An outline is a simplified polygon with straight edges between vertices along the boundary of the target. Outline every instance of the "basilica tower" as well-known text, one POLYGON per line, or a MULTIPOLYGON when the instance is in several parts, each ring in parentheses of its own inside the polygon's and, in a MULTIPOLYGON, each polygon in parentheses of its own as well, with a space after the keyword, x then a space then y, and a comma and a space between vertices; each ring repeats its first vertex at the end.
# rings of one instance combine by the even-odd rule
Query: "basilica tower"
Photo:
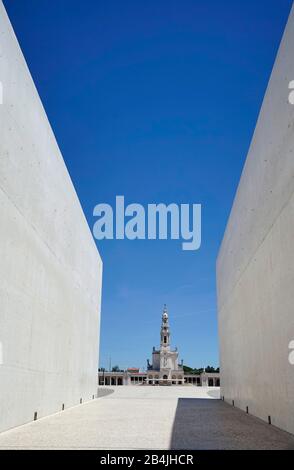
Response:
POLYGON ((160 336, 160 349, 163 350, 163 349, 168 350, 170 349, 170 333, 169 322, 168 313, 166 305, 164 305, 164 307, 162 315, 162 320, 160 336))
POLYGON ((148 384, 170 385, 175 384, 183 384, 183 366, 178 364, 178 353, 177 349, 172 350, 170 344, 170 336, 169 317, 166 305, 164 305, 161 321, 160 338, 160 349, 153 348, 152 355, 152 366, 147 360, 148 380, 148 384))

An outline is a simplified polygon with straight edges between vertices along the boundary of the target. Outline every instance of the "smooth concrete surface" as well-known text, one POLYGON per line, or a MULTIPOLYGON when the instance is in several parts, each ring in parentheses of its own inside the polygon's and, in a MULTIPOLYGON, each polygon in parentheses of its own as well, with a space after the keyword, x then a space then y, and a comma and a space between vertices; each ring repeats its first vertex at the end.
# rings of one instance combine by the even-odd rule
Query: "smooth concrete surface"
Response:
POLYGON ((276 60, 251 144, 217 261, 217 274, 220 350, 221 393, 230 404, 234 399, 235 405, 245 410, 248 405, 250 413, 268 421, 270 415, 273 424, 294 434, 294 368, 288 360, 290 341, 294 339, 294 248, 294 106, 289 103, 289 82, 294 79, 294 9, 292 9, 287 26, 276 60))
POLYGON ((0 449, 157 449, 294 449, 294 438, 290 435, 216 399, 219 395, 219 389, 190 386, 157 387, 139 386, 121 386, 112 388, 104 387, 99 388, 100 399, 70 409, 60 413, 0 434, 0 449))
POLYGON ((34 420, 34 413, 41 417, 61 410, 63 403, 67 407, 89 399, 97 393, 98 342, 102 264, 77 196, 23 56, 1 1, 0 2, 0 77, 3 90, 3 102, 0 106, 0 212, 1 220, 0 249, 0 431, 34 420))

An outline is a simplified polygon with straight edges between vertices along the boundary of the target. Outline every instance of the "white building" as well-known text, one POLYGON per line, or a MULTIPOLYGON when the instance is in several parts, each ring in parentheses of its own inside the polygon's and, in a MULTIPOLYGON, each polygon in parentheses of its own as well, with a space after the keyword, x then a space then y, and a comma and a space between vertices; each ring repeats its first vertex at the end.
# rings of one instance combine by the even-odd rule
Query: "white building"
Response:
POLYGON ((15 427, 91 399, 97 395, 97 365, 98 361, 102 262, 44 109, 1 0, 0 1, 0 77, 3 99, 0 103, 0 214, 1 222, 0 245, 0 432, 15 427))
POLYGON ((180 365, 178 362, 178 349, 172 350, 170 344, 170 332, 168 312, 166 306, 163 307, 162 320, 160 332, 160 349, 153 348, 152 355, 152 365, 147 359, 147 371, 140 372, 138 368, 130 368, 125 371, 110 372, 102 371, 98 373, 98 377, 99 385, 182 385, 187 384, 198 386, 220 386, 220 374, 216 372, 208 373, 204 370, 201 374, 185 374, 182 360, 180 365))
POLYGON ((168 313, 165 304, 162 316, 162 321, 160 333, 160 348, 157 350, 153 347, 152 358, 152 366, 147 360, 147 378, 148 384, 183 384, 184 380, 183 360, 179 366, 178 361, 178 349, 172 350, 170 346, 170 331, 168 313))
POLYGON ((294 336, 294 317, 293 313, 294 297, 294 252, 293 247, 294 231, 294 110, 292 100, 294 73, 294 10, 293 6, 264 99, 218 257, 217 265, 218 311, 220 346, 220 362, 222 374, 221 394, 225 401, 293 434, 294 432, 294 366, 291 359, 294 336))

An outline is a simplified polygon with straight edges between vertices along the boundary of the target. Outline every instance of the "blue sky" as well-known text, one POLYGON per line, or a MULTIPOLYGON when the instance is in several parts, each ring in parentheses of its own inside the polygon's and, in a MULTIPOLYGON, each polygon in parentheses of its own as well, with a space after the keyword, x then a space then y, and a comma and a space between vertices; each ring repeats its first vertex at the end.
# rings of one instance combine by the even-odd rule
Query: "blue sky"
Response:
POLYGON ((202 248, 196 252, 182 251, 180 241, 147 241, 107 240, 97 243, 104 265, 100 365, 108 367, 110 355, 113 365, 144 367, 154 345, 158 345, 162 305, 168 303, 173 344, 178 347, 185 364, 197 367, 209 364, 218 366, 217 316, 216 310, 215 261, 266 87, 291 5, 291 0, 212 0, 150 1, 74 0, 3 0, 7 9, 91 228, 94 224, 93 207, 100 202, 113 204, 116 195, 124 195, 127 203, 202 203, 202 248))

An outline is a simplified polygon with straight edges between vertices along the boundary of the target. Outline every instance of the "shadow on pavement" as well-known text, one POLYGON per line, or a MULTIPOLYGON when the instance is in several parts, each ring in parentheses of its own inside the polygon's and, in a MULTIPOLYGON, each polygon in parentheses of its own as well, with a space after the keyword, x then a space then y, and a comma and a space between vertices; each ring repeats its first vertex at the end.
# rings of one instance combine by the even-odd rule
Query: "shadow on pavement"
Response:
POLYGON ((248 415, 244 412, 236 408, 231 406, 220 400, 209 399, 179 398, 171 436, 170 449, 202 450, 213 449, 219 450, 223 449, 242 450, 258 450, 267 449, 271 450, 290 449, 294 449, 294 436, 267 424, 261 420, 252 416, 248 415))

